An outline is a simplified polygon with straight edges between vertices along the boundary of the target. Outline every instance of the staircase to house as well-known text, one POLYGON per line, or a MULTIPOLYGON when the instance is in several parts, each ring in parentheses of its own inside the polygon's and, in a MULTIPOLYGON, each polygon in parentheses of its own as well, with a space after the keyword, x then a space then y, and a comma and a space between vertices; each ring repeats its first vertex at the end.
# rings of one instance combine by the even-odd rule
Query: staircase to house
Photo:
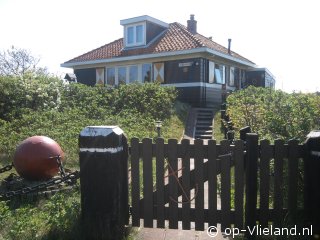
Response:
POLYGON ((196 118, 194 132, 194 139, 212 139, 213 129, 212 123, 213 125, 214 112, 212 108, 197 108, 196 111, 196 118))

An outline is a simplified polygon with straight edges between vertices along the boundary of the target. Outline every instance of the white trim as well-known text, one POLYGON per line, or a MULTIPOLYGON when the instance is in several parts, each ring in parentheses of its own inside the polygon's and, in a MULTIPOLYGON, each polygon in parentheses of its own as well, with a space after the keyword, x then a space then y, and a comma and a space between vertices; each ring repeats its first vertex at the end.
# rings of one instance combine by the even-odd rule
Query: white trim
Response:
POLYGON ((255 64, 244 61, 236 58, 205 47, 200 47, 202 48, 198 48, 187 50, 176 51, 170 52, 166 52, 151 54, 147 54, 131 56, 123 57, 116 57, 108 59, 104 59, 94 60, 79 62, 64 63, 59 66, 64 67, 71 68, 73 67, 87 65, 99 64, 108 63, 113 63, 125 61, 140 60, 154 58, 168 57, 172 56, 183 55, 199 53, 210 53, 214 55, 222 57, 226 59, 231 60, 244 65, 255 68, 256 66, 255 64))
POLYGON ((311 155, 315 156, 320 157, 320 151, 311 151, 311 155))
POLYGON ((124 26, 125 25, 132 24, 144 21, 147 21, 158 25, 163 27, 168 28, 169 26, 169 24, 155 18, 151 17, 147 15, 145 15, 141 16, 127 19, 120 20, 120 25, 124 26))
POLYGON ((107 153, 113 153, 111 154, 117 153, 123 151, 123 147, 119 147, 115 148, 80 148, 80 152, 89 152, 93 153, 91 152, 107 153))
POLYGON ((161 84, 161 86, 173 86, 178 88, 183 87, 204 87, 208 88, 221 89, 222 84, 215 84, 200 82, 192 82, 188 83, 177 83, 165 84, 161 84))
POLYGON ((87 126, 87 127, 83 129, 80 133, 80 136, 92 137, 101 136, 107 136, 113 132, 119 135, 122 134, 123 134, 123 130, 121 129, 117 126, 87 126))

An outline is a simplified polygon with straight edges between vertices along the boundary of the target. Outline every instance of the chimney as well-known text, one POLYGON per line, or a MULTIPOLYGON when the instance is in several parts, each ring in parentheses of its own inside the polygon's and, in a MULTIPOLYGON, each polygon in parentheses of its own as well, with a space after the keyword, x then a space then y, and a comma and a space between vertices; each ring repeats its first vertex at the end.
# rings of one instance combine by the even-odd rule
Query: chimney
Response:
POLYGON ((232 39, 228 39, 228 54, 231 54, 231 43, 232 39))
POLYGON ((190 16, 190 20, 187 21, 187 30, 191 32, 192 34, 196 34, 197 32, 197 22, 198 21, 194 20, 194 14, 191 14, 190 16))

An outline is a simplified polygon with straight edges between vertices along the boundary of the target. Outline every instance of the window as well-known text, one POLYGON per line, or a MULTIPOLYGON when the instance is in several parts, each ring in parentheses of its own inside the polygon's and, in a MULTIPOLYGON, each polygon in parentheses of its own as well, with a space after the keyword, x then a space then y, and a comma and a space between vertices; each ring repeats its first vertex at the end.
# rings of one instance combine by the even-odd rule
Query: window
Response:
POLYGON ((235 68, 234 67, 230 67, 230 72, 229 81, 228 85, 230 86, 234 86, 235 84, 235 68))
POLYGON ((143 25, 139 25, 137 26, 136 27, 136 43, 143 43, 143 25))
POLYGON ((142 81, 145 82, 151 82, 151 64, 143 64, 142 67, 142 81))
POLYGON ((126 67, 119 67, 118 70, 118 82, 119 86, 121 84, 125 84, 126 82, 126 67))
POLYGON ((134 65, 136 66, 130 66, 129 69, 129 83, 131 83, 137 81, 138 81, 138 66, 134 65))
POLYGON ((131 25, 126 27, 126 46, 130 47, 131 46, 145 45, 145 24, 139 24, 137 25, 131 25))
POLYGON ((214 77, 215 66, 214 62, 209 61, 209 77, 208 82, 210 83, 214 83, 215 80, 214 77))
POLYGON ((215 83, 220 84, 225 84, 225 66, 221 65, 215 64, 215 68, 214 75, 215 83))
POLYGON ((111 86, 115 85, 115 68, 107 68, 107 85, 111 85, 111 86))
POLYGON ((127 44, 129 45, 134 44, 134 27, 128 27, 127 30, 127 44))

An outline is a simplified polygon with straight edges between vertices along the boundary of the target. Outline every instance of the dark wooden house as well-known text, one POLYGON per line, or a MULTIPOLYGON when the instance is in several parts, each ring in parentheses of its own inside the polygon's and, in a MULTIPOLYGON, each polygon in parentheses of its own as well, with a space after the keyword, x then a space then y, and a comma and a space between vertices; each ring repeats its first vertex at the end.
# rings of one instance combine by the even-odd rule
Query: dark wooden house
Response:
POLYGON ((249 72, 254 72, 257 67, 253 62, 231 50, 231 40, 229 39, 228 47, 224 47, 197 32, 197 22, 192 14, 187 22, 187 27, 177 22, 169 24, 146 15, 119 21, 125 31, 123 37, 105 45, 70 60, 60 65, 64 67, 73 68, 78 82, 93 86, 97 84, 116 86, 122 83, 128 84, 134 82, 159 82, 164 86, 175 86, 178 90, 180 100, 190 103, 194 106, 210 106, 221 103, 222 95, 225 91, 231 91, 242 88, 250 84, 246 77, 249 72))

